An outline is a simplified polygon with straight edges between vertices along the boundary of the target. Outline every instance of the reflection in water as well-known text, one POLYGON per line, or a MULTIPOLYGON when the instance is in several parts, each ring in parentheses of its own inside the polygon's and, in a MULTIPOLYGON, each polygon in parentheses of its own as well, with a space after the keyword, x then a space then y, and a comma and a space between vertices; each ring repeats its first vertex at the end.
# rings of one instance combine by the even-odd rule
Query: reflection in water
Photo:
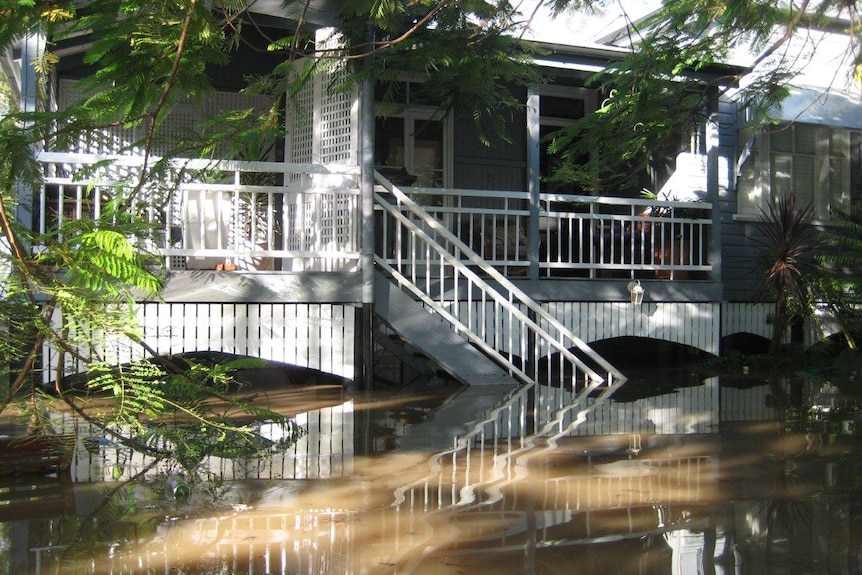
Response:
MULTIPOLYGON (((208 457, 202 477, 188 477, 192 491, 188 502, 171 498, 164 485, 177 469, 155 468, 143 482, 118 483, 148 466, 146 458, 106 444, 79 450, 70 479, 42 478, 48 489, 37 493, 34 478, 4 487, 0 516, 0 573, 55 573, 61 558, 63 573, 347 574, 352 573, 493 573, 665 574, 858 573, 862 567, 862 515, 859 449, 850 420, 814 428, 788 424, 790 398, 817 398, 817 391, 792 382, 737 388, 711 380, 687 383, 659 396, 613 387, 577 391, 528 387, 482 391, 469 388, 454 396, 443 386, 414 393, 340 393, 294 413, 290 391, 277 398, 305 431, 295 443, 265 459, 208 457), (444 433, 461 430, 431 450, 428 444, 444 433)), ((275 441, 283 430, 262 428, 275 441)), ((633 380, 624 385, 647 386, 648 382, 633 380)))

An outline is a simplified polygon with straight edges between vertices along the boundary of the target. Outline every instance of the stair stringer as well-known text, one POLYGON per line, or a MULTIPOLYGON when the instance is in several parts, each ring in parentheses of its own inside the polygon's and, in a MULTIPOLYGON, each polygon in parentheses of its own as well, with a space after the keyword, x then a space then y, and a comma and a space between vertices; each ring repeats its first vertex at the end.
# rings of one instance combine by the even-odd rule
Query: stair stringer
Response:
POLYGON ((400 289, 381 272, 376 270, 374 286, 375 313, 404 340, 430 358, 447 372, 464 384, 474 385, 516 383, 516 380, 497 363, 454 330, 444 316, 431 310, 422 302, 411 297, 400 289))

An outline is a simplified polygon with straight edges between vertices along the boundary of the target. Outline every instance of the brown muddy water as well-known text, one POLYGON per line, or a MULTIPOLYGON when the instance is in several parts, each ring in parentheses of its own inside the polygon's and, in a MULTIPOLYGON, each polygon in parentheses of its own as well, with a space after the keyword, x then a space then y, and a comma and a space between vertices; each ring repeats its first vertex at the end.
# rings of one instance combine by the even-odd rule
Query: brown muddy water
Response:
MULTIPOLYGON (((149 469, 147 459, 82 430, 70 476, 20 477, 5 481, 0 489, 0 574, 431 574, 665 574, 669 575, 854 574, 862 572, 862 459, 854 412, 839 413, 834 389, 815 382, 700 379, 692 375, 658 371, 628 381, 612 394, 543 388, 458 387, 435 379, 425 386, 356 391, 332 386, 292 386, 257 389, 261 401, 292 417, 302 432, 294 444, 265 458, 227 459, 209 456, 201 473, 191 477, 168 465, 149 469)), ((260 431, 276 439, 286 430, 264 424, 260 431)))

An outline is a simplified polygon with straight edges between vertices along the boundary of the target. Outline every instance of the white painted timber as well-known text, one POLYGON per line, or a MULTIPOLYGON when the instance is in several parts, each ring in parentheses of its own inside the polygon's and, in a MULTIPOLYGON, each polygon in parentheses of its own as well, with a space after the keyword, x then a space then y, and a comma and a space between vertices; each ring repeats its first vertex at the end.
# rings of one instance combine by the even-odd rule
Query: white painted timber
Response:
POLYGON ((770 303, 725 303, 722 308, 721 327, 721 332, 723 336, 731 335, 739 333, 749 333, 771 339, 772 331, 772 326, 768 319, 774 308, 774 304, 770 303))
MULTIPOLYGON (((149 303, 137 303, 131 320, 143 336, 144 341, 156 354, 165 355, 205 351, 216 351, 258 358, 310 368, 350 379, 354 378, 355 318, 353 306, 342 304, 303 304, 293 303, 273 304, 241 303, 149 303)), ((120 364, 147 356, 142 348, 123 338, 106 340, 93 333, 81 334, 108 363, 120 364)), ((46 368, 43 374, 43 382, 53 382, 56 375, 57 349, 46 345, 44 352, 46 368)), ((86 365, 66 356, 64 375, 86 371, 86 365)))
POLYGON ((634 305, 628 302, 550 302, 545 304, 549 312, 556 317, 569 329, 587 342, 594 342, 606 339, 627 336, 651 338, 688 345, 712 354, 718 354, 720 335, 718 331, 720 306, 717 302, 652 302, 634 305))

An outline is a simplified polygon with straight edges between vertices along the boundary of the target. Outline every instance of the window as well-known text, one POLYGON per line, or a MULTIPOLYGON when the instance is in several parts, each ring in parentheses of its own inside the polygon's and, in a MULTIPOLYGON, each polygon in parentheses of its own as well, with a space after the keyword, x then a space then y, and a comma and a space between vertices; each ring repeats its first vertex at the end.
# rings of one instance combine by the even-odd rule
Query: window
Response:
POLYGON ((801 205, 812 204, 817 220, 828 221, 835 212, 847 210, 852 201, 858 200, 853 190, 859 190, 860 151, 861 131, 798 123, 791 123, 769 129, 752 137, 750 132, 742 136, 749 141, 739 176, 739 214, 758 217, 762 210, 767 210, 769 202, 792 193, 801 205))
POLYGON ((547 178, 553 174, 560 160, 548 152, 548 137, 558 130, 574 123, 595 110, 595 91, 579 88, 572 88, 561 86, 542 86, 537 89, 538 96, 539 158, 539 165, 540 189, 544 192, 551 191, 563 193, 582 193, 583 191, 573 184, 562 184, 554 182, 549 182, 547 178))

